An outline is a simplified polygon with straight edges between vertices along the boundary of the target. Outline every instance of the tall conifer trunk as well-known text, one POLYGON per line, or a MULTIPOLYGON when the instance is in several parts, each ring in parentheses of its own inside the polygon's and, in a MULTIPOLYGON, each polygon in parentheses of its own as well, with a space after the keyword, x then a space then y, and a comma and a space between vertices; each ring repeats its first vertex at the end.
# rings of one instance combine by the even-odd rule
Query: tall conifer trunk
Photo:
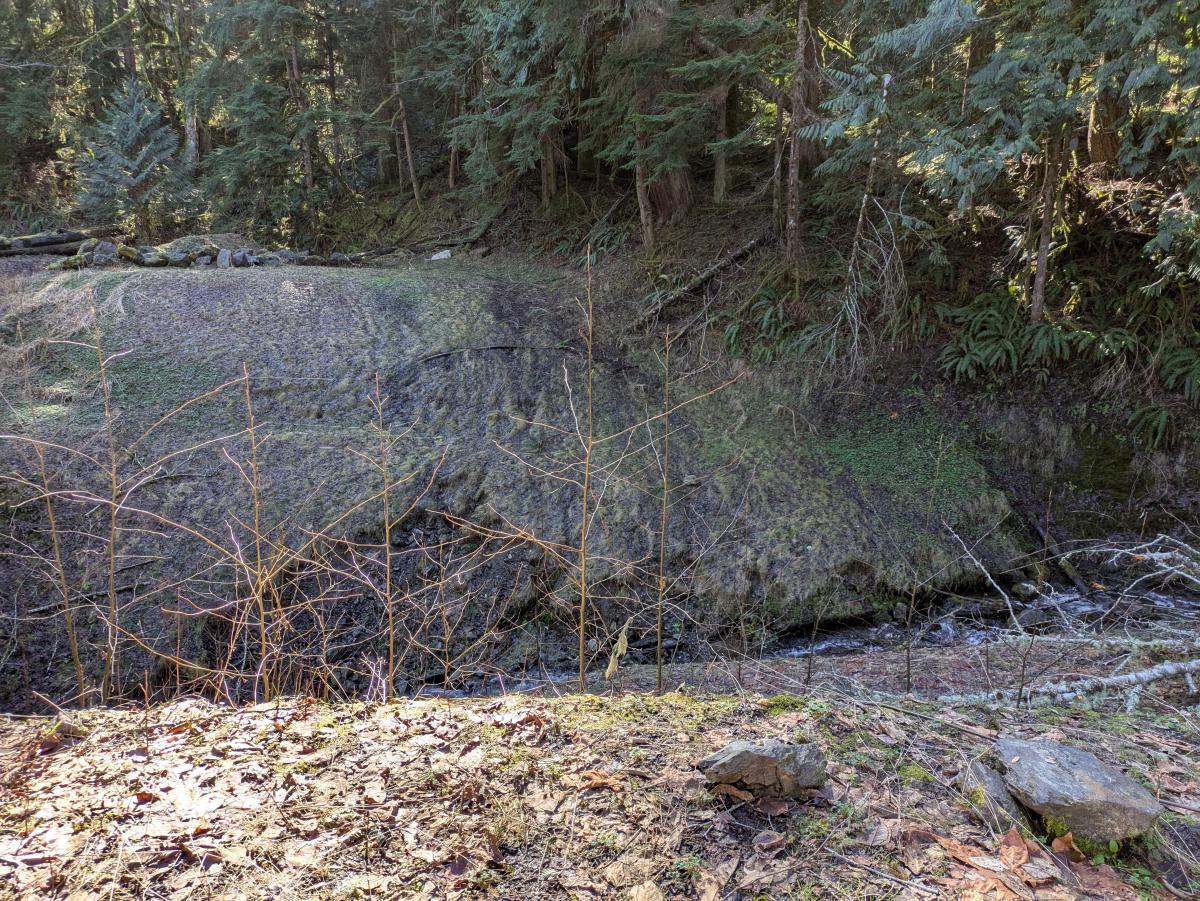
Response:
POLYGON ((800 262, 803 251, 801 241, 799 217, 801 141, 799 131, 810 119, 805 96, 805 82, 808 76, 808 0, 799 0, 797 13, 795 54, 791 96, 792 110, 791 126, 792 132, 789 159, 787 194, 786 243, 787 258, 794 266, 800 262))
MULTIPOLYGON (((728 139, 728 110, 729 86, 724 84, 719 86, 714 96, 716 119, 716 137, 718 142, 722 142, 728 139)), ((727 199, 727 156, 725 150, 721 149, 716 152, 714 160, 713 199, 715 203, 722 203, 727 199)))
POLYGON ((1047 139, 1045 172, 1041 195, 1042 210, 1031 302, 1030 316, 1032 321, 1040 321, 1044 318, 1045 296, 1049 252, 1057 203, 1057 190, 1061 160, 1062 128, 1060 127, 1047 139))

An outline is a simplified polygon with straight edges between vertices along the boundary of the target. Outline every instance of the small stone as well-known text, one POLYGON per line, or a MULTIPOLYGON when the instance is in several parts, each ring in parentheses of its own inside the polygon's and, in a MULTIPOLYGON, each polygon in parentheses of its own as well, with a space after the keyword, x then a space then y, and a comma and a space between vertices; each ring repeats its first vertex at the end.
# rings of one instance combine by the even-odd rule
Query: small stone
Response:
POLYGON ((109 263, 113 262, 117 259, 118 249, 116 244, 110 241, 98 241, 93 251, 95 264, 109 263))
POLYGON ((257 258, 259 264, 271 267, 276 267, 284 264, 284 260, 279 254, 273 253, 267 253, 257 258))
POLYGON ((217 255, 216 262, 218 268, 226 269, 231 267, 232 263, 232 253, 229 249, 225 248, 219 251, 217 255))
POLYGON ((709 782, 743 786, 756 795, 770 797, 803 797, 806 789, 820 788, 825 782, 827 761, 820 749, 811 744, 792 744, 776 739, 758 741, 735 740, 700 761, 697 766, 709 782))
POLYGON ((117 249, 117 253, 120 258, 137 265, 144 265, 144 260, 143 255, 137 248, 122 243, 117 249))
POLYGON ((298 261, 299 265, 310 266, 323 266, 327 264, 327 260, 322 256, 314 254, 306 254, 303 258, 298 261))
POLYGON ((974 761, 958 776, 959 788, 983 822, 994 831, 1000 833, 1006 832, 1014 825, 1031 828, 1028 817, 1009 792, 1003 779, 998 772, 979 761, 974 761))
POLYGON ((1152 828, 1165 810, 1147 789, 1119 771, 1104 765, 1091 753, 1050 740, 1032 740, 1001 739, 995 748, 1005 770, 1003 778, 1008 789, 1018 801, 1043 817, 1047 824, 1072 833, 1076 838, 1103 845, 1141 835, 1152 828))
POLYGON ((93 237, 82 241, 77 252, 81 254, 94 251, 99 244, 99 240, 93 237))
POLYGON ((1016 615, 1015 620, 1022 628, 1029 629, 1036 629, 1050 623, 1052 619, 1051 614, 1047 610, 1035 607, 1031 607, 1020 611, 1016 615))
POLYGON ((1035 583, 1027 581, 1017 582, 1012 588, 1011 592, 1013 596, 1022 601, 1030 601, 1040 596, 1040 591, 1035 583))
POLYGON ((447 249, 435 253, 430 257, 430 261, 434 261, 450 259, 452 255, 451 250, 447 249))

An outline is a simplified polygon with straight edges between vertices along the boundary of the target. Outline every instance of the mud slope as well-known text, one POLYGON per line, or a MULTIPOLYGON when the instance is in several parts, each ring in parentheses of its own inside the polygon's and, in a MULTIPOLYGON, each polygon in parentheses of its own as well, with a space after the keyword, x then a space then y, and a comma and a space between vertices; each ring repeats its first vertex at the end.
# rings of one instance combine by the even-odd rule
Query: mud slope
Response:
MULTIPOLYGON (((578 540, 579 492, 555 476, 577 475, 584 389, 578 286, 569 275, 447 267, 395 269, 149 270, 30 277, 11 286, 0 310, 7 374, 2 429, 97 455, 96 462, 51 451, 51 476, 56 490, 87 488, 102 493, 105 434, 94 349, 47 339, 92 340, 90 307, 97 307, 105 353, 116 354, 108 370, 126 503, 120 549, 125 611, 151 641, 167 640, 171 629, 159 609, 177 599, 176 580, 203 572, 205 589, 188 594, 214 604, 230 593, 231 573, 206 542, 246 547, 254 514, 244 385, 206 393, 249 372, 261 489, 261 531, 279 536, 313 530, 370 537, 380 532, 378 444, 371 399, 379 373, 394 479, 409 478, 392 503, 401 510, 433 479, 412 516, 398 529, 397 546, 463 529, 520 530, 561 547, 578 540), (34 349, 24 357, 16 351, 19 336, 34 349)), ((667 546, 674 591, 706 623, 750 614, 773 629, 803 623, 813 615, 867 610, 916 582, 948 585, 971 571, 943 518, 992 563, 1017 552, 1016 540, 1002 527, 1008 504, 989 484, 967 434, 934 418, 873 416, 836 435, 798 427, 788 393, 750 374, 734 385, 676 410, 671 419, 671 527, 667 546)), ((641 426, 598 445, 595 476, 594 575, 621 584, 626 598, 653 583, 640 573, 656 569, 660 469, 649 429, 641 426)), ((658 411, 661 374, 623 360, 601 340, 595 378, 596 435, 619 433, 658 411)), ((29 491, 10 482, 0 493, 18 538, 6 563, 12 611, 45 603, 46 588, 30 555, 45 552, 44 515, 36 505, 17 506, 29 491)), ((517 586, 527 601, 565 581, 555 556, 527 542, 512 542, 476 576, 480 585, 517 586)), ((64 539, 75 582, 93 592, 105 585, 97 539, 84 534, 105 520, 101 506, 62 499, 71 530, 64 539)), ((7 438, 0 447, 5 472, 34 472, 27 441, 7 438)), ((725 380, 724 374, 676 382, 673 393, 681 403, 725 380)))

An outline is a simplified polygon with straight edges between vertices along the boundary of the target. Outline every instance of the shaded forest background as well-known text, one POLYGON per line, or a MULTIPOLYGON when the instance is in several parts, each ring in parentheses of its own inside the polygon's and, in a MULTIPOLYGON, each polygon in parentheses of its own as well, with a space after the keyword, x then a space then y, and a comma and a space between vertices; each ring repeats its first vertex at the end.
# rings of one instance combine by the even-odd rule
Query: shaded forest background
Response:
POLYGON ((861 369, 878 349, 914 342, 937 345, 942 373, 956 379, 1002 378, 1045 382, 1055 369, 1077 367, 1103 392, 1131 388, 1130 429, 1154 447, 1176 442, 1187 407, 1200 402, 1200 210, 1200 9, 1185 0, 997 0, 736 2, 505 0, 283 2, 279 0, 4 0, 0 13, 0 232, 14 233, 70 223, 120 222, 145 243, 192 231, 233 228, 266 240, 331 249, 368 249, 373 233, 353 226, 369 210, 436 218, 445 203, 472 208, 481 222, 519 194, 556 222, 587 222, 586 240, 602 255, 629 246, 653 262, 663 229, 721 207, 760 224, 772 261, 715 321, 732 351, 760 360, 799 355, 861 369))

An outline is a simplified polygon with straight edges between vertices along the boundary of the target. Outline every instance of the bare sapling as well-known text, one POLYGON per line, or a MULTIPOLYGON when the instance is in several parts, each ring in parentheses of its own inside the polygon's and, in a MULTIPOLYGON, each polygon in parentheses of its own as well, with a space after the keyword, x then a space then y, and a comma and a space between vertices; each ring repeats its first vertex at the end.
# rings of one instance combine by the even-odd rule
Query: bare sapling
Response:
MULTIPOLYGON (((51 548, 50 564, 62 607, 65 634, 76 682, 79 706, 87 706, 89 693, 82 658, 80 653, 75 619, 74 598, 69 586, 62 549, 62 544, 55 506, 55 495, 51 489, 45 447, 42 442, 35 440, 32 444, 37 461, 37 473, 47 519, 47 527, 51 548)), ((22 372, 23 385, 27 401, 32 402, 33 396, 29 359, 30 349, 25 347, 21 325, 18 320, 16 328, 18 346, 24 348, 22 372)))
POLYGON ((583 437, 583 446, 581 500, 581 523, 578 553, 578 687, 581 692, 587 690, 587 628, 588 602, 588 539, 591 521, 590 497, 594 443, 593 381, 594 377, 592 251, 590 243, 587 249, 586 305, 584 338, 586 351, 585 376, 586 389, 585 402, 585 433, 583 437))
POLYGON ((661 491, 661 503, 659 533, 656 621, 656 689, 660 694, 663 690, 664 618, 665 597, 667 588, 666 567, 666 541, 669 511, 669 481, 670 395, 670 351, 671 339, 669 329, 664 338, 662 428, 661 491))
POLYGON ((95 305, 94 292, 89 289, 88 295, 94 330, 94 346, 97 363, 97 377, 101 395, 106 453, 106 471, 109 493, 107 509, 108 517, 108 532, 105 545, 105 567, 107 608, 105 622, 107 635, 100 688, 101 702, 107 704, 114 690, 120 692, 120 625, 117 595, 117 549, 120 532, 119 521, 121 486, 109 373, 109 363, 121 354, 110 356, 104 352, 100 319, 95 305))

